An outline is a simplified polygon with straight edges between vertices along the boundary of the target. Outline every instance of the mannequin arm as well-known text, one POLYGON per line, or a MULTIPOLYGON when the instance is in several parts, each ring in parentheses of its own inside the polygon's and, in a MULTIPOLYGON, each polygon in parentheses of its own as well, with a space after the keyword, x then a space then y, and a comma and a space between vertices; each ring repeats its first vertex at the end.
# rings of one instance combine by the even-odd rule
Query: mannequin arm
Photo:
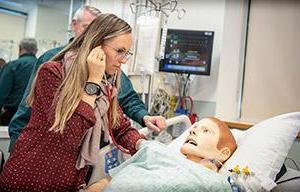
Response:
POLYGON ((111 179, 111 178, 112 177, 109 176, 105 177, 106 178, 100 180, 97 182, 96 182, 90 186, 84 191, 88 192, 100 192, 104 190, 107 186, 109 183, 111 179))

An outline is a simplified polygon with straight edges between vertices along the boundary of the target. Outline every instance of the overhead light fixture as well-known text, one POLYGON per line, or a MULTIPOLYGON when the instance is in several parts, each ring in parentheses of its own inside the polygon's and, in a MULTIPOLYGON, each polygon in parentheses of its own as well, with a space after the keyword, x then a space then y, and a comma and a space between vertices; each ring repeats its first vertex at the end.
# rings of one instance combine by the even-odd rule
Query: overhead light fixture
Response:
POLYGON ((11 1, 4 0, 0 0, 0 4, 3 4, 7 6, 13 7, 17 7, 21 8, 22 6, 22 4, 20 3, 15 2, 11 1))
POLYGON ((170 0, 166 2, 162 2, 154 0, 146 0, 145 2, 139 3, 141 2, 135 3, 131 3, 130 6, 132 13, 137 13, 140 8, 140 13, 143 14, 155 12, 156 13, 161 13, 168 18, 170 14, 175 13, 177 13, 177 18, 180 19, 185 15, 186 11, 185 9, 178 9, 177 7, 178 3, 177 0, 170 0))

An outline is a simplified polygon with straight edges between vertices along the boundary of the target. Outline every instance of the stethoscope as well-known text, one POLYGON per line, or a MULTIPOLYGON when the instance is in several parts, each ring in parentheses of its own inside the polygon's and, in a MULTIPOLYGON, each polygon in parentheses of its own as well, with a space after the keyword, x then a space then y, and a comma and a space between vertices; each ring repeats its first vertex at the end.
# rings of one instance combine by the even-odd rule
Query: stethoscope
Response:
POLYGON ((112 94, 113 86, 117 85, 116 84, 117 75, 118 75, 117 71, 116 71, 113 78, 112 84, 110 85, 107 80, 106 74, 104 74, 104 86, 106 90, 109 103, 108 114, 108 128, 110 137, 112 142, 121 152, 129 154, 130 153, 128 149, 125 148, 117 143, 112 132, 112 99, 112 94))

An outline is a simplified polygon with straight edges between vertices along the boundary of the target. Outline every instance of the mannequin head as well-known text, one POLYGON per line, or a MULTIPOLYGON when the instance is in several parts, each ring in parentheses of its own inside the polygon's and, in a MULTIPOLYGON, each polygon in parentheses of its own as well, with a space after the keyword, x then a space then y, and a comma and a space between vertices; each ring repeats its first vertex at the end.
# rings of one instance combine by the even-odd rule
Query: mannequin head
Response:
POLYGON ((181 152, 189 159, 193 161, 198 163, 205 159, 213 159, 219 162, 223 163, 230 157, 237 147, 236 142, 231 132, 226 124, 220 120, 212 117, 207 117, 209 118, 204 118, 192 125, 190 132, 185 142, 181 148, 181 152))

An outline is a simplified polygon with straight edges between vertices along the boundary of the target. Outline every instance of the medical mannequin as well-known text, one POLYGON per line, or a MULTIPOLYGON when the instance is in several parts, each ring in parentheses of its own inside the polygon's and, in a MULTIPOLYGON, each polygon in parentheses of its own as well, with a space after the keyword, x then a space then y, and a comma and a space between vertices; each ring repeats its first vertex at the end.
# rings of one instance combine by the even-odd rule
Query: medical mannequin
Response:
POLYGON ((190 160, 203 165, 217 172, 221 166, 231 155, 235 150, 237 146, 234 138, 231 132, 225 123, 216 118, 210 117, 209 118, 205 118, 196 123, 191 127, 189 135, 184 143, 181 148, 181 153, 183 154, 190 160))
MULTIPOLYGON (((187 137, 184 143, 181 147, 181 153, 186 156, 186 158, 192 161, 208 168, 212 170, 217 172, 225 161, 230 157, 235 150, 237 146, 234 138, 231 132, 225 123, 218 119, 211 117, 207 117, 209 118, 204 118, 192 125, 190 129, 190 133, 187 137)), ((93 192, 103 190, 109 183, 112 177, 107 177, 94 184, 89 187, 87 191, 93 192)))

